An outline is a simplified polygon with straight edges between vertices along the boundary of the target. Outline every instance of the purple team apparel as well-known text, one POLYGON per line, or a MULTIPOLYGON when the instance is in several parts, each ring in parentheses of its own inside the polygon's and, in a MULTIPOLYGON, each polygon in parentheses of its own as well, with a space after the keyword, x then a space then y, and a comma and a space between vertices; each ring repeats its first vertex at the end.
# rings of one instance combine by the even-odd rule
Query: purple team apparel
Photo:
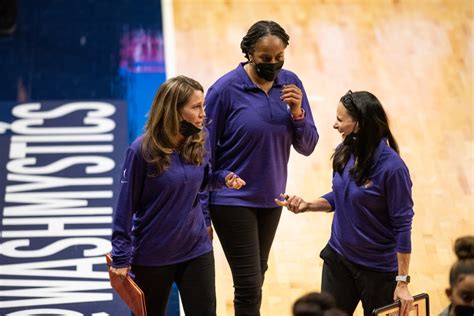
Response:
POLYGON ((313 152, 319 137, 313 119, 307 96, 300 80, 293 72, 282 69, 275 80, 273 86, 267 94, 252 82, 243 68, 244 63, 240 63, 238 67, 220 78, 208 91, 205 99, 212 152, 211 161, 216 170, 232 170, 246 181, 246 186, 240 190, 231 190, 227 188, 210 193, 209 204, 218 205, 270 208, 276 207, 274 199, 285 191, 287 179, 287 166, 290 155, 291 145, 298 152, 307 156, 313 152), (304 112, 304 118, 300 120, 292 119, 289 106, 280 99, 283 85, 294 84, 302 90, 302 108, 304 112))
POLYGON ((342 174, 334 172, 332 192, 322 196, 330 203, 334 213, 331 236, 329 244, 335 251, 353 263, 379 271, 394 272, 398 270, 397 261, 397 252, 404 253, 411 253, 411 227, 414 214, 411 189, 412 185, 408 169, 398 154, 388 146, 386 139, 383 139, 378 146, 374 155, 373 167, 368 182, 362 186, 357 186, 349 174, 349 170, 354 164, 353 156, 347 163, 342 174))
POLYGON ((208 214, 204 214, 197 194, 201 191, 220 189, 225 186, 225 177, 229 171, 219 171, 211 174, 209 159, 209 142, 207 137, 205 149, 206 153, 202 166, 197 166, 184 162, 177 151, 171 154, 171 164, 163 173, 156 177, 146 176, 154 171, 154 167, 145 161, 141 154, 142 135, 130 145, 127 151, 120 182, 120 193, 117 207, 114 214, 112 242, 113 267, 126 267, 132 264, 147 266, 162 266, 183 262, 210 252, 212 247, 207 231, 208 214))

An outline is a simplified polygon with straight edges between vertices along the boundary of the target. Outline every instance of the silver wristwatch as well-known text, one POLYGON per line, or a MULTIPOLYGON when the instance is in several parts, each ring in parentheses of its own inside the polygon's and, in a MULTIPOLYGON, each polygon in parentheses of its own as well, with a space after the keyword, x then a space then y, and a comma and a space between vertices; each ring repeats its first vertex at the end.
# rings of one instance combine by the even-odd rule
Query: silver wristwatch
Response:
POLYGON ((395 279, 395 281, 399 282, 410 283, 410 276, 408 275, 397 275, 395 279))

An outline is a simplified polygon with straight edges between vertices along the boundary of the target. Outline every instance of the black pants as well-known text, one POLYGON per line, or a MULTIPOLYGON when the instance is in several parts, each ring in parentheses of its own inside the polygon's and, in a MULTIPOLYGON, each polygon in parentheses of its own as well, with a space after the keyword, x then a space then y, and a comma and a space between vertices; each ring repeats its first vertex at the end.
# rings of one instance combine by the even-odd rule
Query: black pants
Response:
POLYGON ((363 267, 350 262, 337 253, 328 245, 321 251, 320 256, 324 261, 323 267, 321 291, 331 294, 335 298, 337 306, 352 316, 360 300, 362 302, 365 316, 371 316, 374 309, 394 302, 393 295, 396 285, 396 272, 382 272, 363 267))
POLYGON ((187 316, 195 315, 200 316, 216 315, 215 273, 213 251, 185 262, 171 265, 155 267, 132 265, 132 271, 135 276, 135 281, 145 294, 147 311, 148 316, 160 316, 165 315, 168 300, 170 293, 171 285, 175 282, 179 290, 184 310, 187 316))
POLYGON ((262 296, 262 288, 264 280, 264 275, 268 267, 267 263, 270 250, 280 218, 282 209, 281 207, 273 208, 256 208, 210 205, 210 212, 214 227, 218 236, 231 269, 234 285, 234 303, 235 315, 259 315, 262 296))

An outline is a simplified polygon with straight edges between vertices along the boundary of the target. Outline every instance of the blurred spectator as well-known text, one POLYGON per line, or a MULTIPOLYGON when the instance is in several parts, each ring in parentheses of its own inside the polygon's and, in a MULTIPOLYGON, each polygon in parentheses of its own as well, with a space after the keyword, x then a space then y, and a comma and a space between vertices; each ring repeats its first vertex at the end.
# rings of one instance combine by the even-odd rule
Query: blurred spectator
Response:
POLYGON ((334 298, 330 294, 324 293, 311 292, 297 299, 293 306, 293 315, 296 316, 346 316, 347 314, 337 308, 334 298))
POLYGON ((445 290, 451 304, 439 315, 444 316, 460 315, 461 316, 467 315, 472 316, 474 315, 474 236, 465 236, 457 239, 455 243, 454 250, 458 259, 451 268, 449 277, 450 287, 445 290))

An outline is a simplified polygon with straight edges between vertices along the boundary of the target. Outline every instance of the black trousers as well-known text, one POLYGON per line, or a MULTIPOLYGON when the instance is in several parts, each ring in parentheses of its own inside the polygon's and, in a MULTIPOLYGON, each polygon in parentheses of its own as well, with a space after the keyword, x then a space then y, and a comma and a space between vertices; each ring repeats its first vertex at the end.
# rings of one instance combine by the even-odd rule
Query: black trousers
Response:
POLYGON ((264 275, 268 267, 268 258, 270 250, 280 218, 282 209, 281 207, 273 208, 257 208, 210 205, 210 212, 214 227, 218 236, 231 269, 234 286, 234 303, 235 315, 260 315, 260 308, 262 296, 262 288, 264 280, 264 275))
POLYGON ((350 262, 336 252, 328 245, 321 251, 320 256, 324 261, 323 267, 321 291, 331 294, 335 298, 337 306, 351 316, 361 300, 364 311, 364 316, 371 316, 374 309, 394 302, 393 295, 396 285, 396 272, 383 272, 372 270, 350 262))
POLYGON ((179 290, 184 310, 187 316, 216 316, 215 272, 213 251, 185 262, 166 266, 154 267, 132 265, 132 273, 135 274, 135 281, 145 294, 147 311, 147 314, 151 316, 165 316, 168 301, 172 284, 175 282, 179 290))

